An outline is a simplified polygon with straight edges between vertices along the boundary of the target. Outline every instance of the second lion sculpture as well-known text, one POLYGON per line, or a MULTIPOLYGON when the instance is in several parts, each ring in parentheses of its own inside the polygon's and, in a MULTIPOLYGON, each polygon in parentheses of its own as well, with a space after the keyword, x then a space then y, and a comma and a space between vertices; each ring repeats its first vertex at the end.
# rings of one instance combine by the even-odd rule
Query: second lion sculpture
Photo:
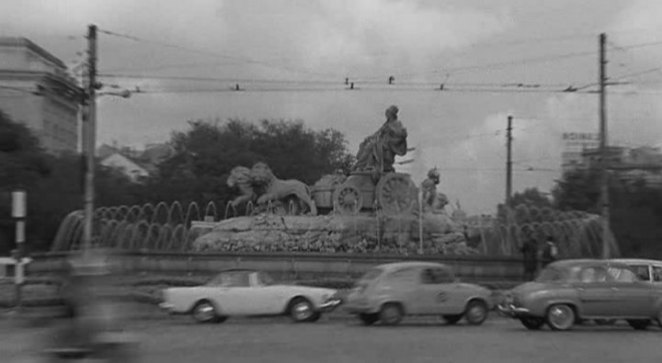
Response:
POLYGON ((291 201, 308 209, 311 215, 317 215, 317 209, 311 197, 310 188, 304 183, 295 179, 283 180, 276 177, 266 163, 258 162, 250 169, 241 166, 235 167, 232 171, 227 183, 231 187, 238 187, 242 195, 234 199, 231 203, 234 208, 243 203, 255 200, 258 207, 264 208, 270 203, 275 203, 285 206, 286 211, 291 201), (260 190, 259 196, 256 190, 260 190))

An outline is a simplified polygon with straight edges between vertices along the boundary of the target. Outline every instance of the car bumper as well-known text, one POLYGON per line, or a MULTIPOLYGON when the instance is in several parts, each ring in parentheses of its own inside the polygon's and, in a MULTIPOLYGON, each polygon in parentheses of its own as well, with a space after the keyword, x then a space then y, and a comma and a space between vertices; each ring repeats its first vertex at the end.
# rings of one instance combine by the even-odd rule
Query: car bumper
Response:
POLYGON ((510 317, 515 318, 531 316, 531 313, 529 309, 521 307, 518 307, 512 304, 499 304, 497 307, 498 311, 503 314, 510 317))
POLYGON ((321 312, 330 312, 334 310, 343 303, 343 300, 339 298, 332 298, 323 302, 317 309, 321 312))
POLYGON ((171 314, 175 313, 174 312, 174 305, 169 303, 163 302, 162 302, 158 304, 159 308, 171 314))

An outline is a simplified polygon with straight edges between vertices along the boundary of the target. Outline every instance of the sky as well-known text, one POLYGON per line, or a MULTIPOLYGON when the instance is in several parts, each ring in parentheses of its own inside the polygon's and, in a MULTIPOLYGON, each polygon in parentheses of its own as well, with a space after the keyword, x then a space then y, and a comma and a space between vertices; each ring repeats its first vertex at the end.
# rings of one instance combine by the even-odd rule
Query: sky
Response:
POLYGON ((548 193, 560 177, 563 132, 599 132, 597 86, 599 33, 607 34, 608 112, 608 143, 626 146, 662 145, 662 89, 662 1, 654 0, 445 0, 190 0, 185 2, 172 0, 3 0, 0 4, 0 36, 25 36, 57 56, 75 70, 85 55, 87 25, 98 25, 99 78, 106 87, 100 92, 141 89, 127 99, 105 95, 98 99, 98 142, 134 146, 167 141, 173 131, 187 130, 187 120, 238 118, 253 122, 263 119, 301 120, 312 130, 333 128, 346 134, 349 152, 356 153, 359 143, 383 123, 385 109, 395 103, 409 132, 408 143, 415 150, 397 161, 415 160, 396 167, 398 171, 410 173, 417 184, 431 167, 438 167, 442 177, 438 189, 469 213, 493 213, 505 197, 506 117, 513 116, 513 192, 535 187, 548 193), (572 85, 583 92, 561 92, 572 85), (344 84, 346 78, 355 85, 354 91, 344 84), (242 92, 230 91, 238 84, 242 92))

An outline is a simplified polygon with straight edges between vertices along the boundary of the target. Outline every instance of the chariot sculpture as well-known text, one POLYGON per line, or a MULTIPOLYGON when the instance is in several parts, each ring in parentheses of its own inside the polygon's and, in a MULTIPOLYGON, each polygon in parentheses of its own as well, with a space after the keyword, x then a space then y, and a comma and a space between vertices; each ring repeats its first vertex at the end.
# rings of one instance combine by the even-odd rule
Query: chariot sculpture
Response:
POLYGON ((407 130, 397 118, 398 108, 393 105, 386 110, 386 121, 378 131, 368 137, 361 143, 357 156, 357 160, 349 175, 339 174, 327 175, 318 181, 312 188, 312 196, 318 209, 322 213, 333 212, 346 215, 357 214, 362 211, 371 212, 379 210, 388 215, 410 214, 416 210, 418 203, 418 190, 408 174, 395 172, 393 166, 396 155, 401 156, 405 155, 407 151, 407 130))

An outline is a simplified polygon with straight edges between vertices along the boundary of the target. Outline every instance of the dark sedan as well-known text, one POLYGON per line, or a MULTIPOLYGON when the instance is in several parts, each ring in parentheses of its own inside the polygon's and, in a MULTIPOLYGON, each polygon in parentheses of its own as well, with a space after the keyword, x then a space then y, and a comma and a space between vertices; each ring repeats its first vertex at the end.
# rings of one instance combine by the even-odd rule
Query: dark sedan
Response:
POLYGON ((647 329, 652 323, 656 323, 662 327, 662 289, 642 281, 630 267, 625 264, 606 260, 597 260, 583 259, 558 261, 547 266, 535 281, 522 284, 513 289, 507 296, 505 302, 498 306, 501 311, 520 321, 526 328, 534 330, 540 329, 545 323, 554 330, 568 330, 577 322, 585 320, 625 319, 634 329, 647 329))

